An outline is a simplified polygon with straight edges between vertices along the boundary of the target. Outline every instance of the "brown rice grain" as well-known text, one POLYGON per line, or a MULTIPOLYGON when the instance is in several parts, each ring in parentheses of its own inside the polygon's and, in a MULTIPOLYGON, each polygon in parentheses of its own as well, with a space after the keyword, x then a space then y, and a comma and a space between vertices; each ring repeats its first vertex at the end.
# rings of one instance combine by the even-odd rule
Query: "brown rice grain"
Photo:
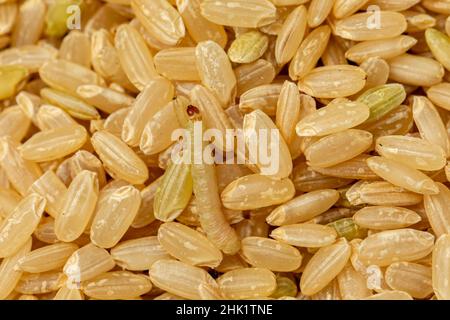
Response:
POLYGON ((437 13, 446 14, 450 14, 450 5, 448 1, 449 0, 423 0, 422 3, 423 7, 429 10, 437 13))
POLYGON ((446 83, 444 82, 433 86, 427 90, 427 97, 436 105, 446 110, 450 110, 450 83, 446 83))
POLYGON ((296 131, 299 136, 323 136, 353 128, 362 123, 369 117, 369 109, 365 104, 357 102, 348 102, 344 101, 342 102, 330 103, 328 106, 324 107, 305 117, 297 124, 296 131))
POLYGON ((447 234, 440 236, 436 242, 433 252, 432 265, 432 280, 433 288, 434 292, 439 300, 447 300, 450 296, 450 292, 448 284, 448 280, 450 275, 449 257, 450 253, 450 236, 447 234))
POLYGON ((261 57, 268 48, 269 38, 265 35, 258 31, 250 31, 237 36, 236 38, 230 45, 228 49, 228 56, 232 62, 237 63, 250 63, 255 61, 261 57))
POLYGON ((61 44, 59 52, 59 58, 70 61, 83 66, 89 68, 91 63, 91 54, 90 50, 91 46, 90 40, 88 35, 77 30, 73 30, 67 34, 64 38, 61 44))
MULTIPOLYGON (((79 119, 86 120, 99 119, 100 115, 96 109, 92 106, 86 103, 82 100, 78 98, 65 93, 64 92, 48 88, 45 88, 40 91, 41 96, 50 103, 59 107, 68 113, 72 116, 79 119)), ((64 124, 69 121, 63 121, 64 124)))
MULTIPOLYGON (((250 157, 253 160, 261 175, 267 176, 276 179, 282 179, 287 177, 291 174, 293 166, 288 146, 284 140, 279 134, 278 129, 268 115, 259 110, 256 110, 244 116, 243 131, 244 129, 243 135, 246 146, 249 149, 250 157), (266 141, 267 154, 273 155, 274 153, 278 153, 278 163, 276 168, 271 162, 268 167, 260 158, 256 156, 255 139, 260 131, 264 132, 268 135, 270 134, 266 141), (276 140, 274 137, 274 132, 276 135, 276 140)), ((260 141, 260 146, 263 145, 260 141)))
POLYGON ((333 14, 337 19, 341 19, 350 16, 356 12, 366 4, 369 0, 335 0, 335 2, 333 8, 333 14))
POLYGON ((153 79, 158 76, 154 66, 152 56, 144 40, 139 32, 131 26, 124 24, 117 29, 114 42, 115 42, 115 46, 120 63, 125 73, 132 84, 140 90, 143 90, 146 85, 153 79))
POLYGON ((54 300, 84 300, 84 297, 80 290, 75 288, 70 288, 65 285, 63 285, 57 292, 53 299, 54 300))
POLYGON ((432 144, 425 140, 417 138, 411 137, 393 135, 391 136, 384 136, 377 139, 375 149, 382 156, 392 160, 395 160, 416 169, 428 171, 439 170, 443 168, 446 164, 446 154, 440 146, 432 144))
POLYGON ((358 41, 362 41, 386 39, 401 35, 407 29, 407 23, 405 17, 400 13, 388 11, 380 11, 376 13, 379 14, 379 24, 377 28, 373 28, 373 12, 361 13, 355 14, 341 20, 336 21, 334 33, 343 38, 358 41))
POLYGON ((437 110, 431 102, 426 97, 420 96, 414 96, 412 100, 413 114, 414 121, 422 138, 433 144, 441 146, 448 156, 450 153, 450 141, 444 124, 437 110))
POLYGON ((257 174, 252 174, 238 179, 229 184, 224 190, 221 195, 223 205, 227 208, 235 210, 248 210, 260 208, 283 203, 291 199, 295 194, 294 185, 290 179, 273 180, 265 176, 257 174))
POLYGON ((407 32, 410 33, 423 31, 436 25, 436 19, 432 16, 425 13, 418 12, 410 10, 403 12, 407 20, 408 25, 407 32))
POLYGON ((69 167, 70 175, 72 179, 76 177, 80 172, 84 170, 88 170, 96 173, 99 181, 99 187, 101 188, 106 185, 106 176, 105 171, 101 162, 97 157, 90 152, 85 150, 79 150, 71 157, 69 163, 69 167))
POLYGON ((132 97, 128 95, 114 90, 95 85, 82 85, 77 88, 77 94, 86 101, 86 102, 107 113, 112 113, 122 108, 130 107, 134 101, 132 97))
POLYGON ((154 198, 160 183, 162 179, 158 178, 158 179, 154 181, 146 187, 140 191, 142 200, 141 205, 137 214, 134 220, 131 225, 134 228, 141 228, 147 226, 155 220, 154 211, 154 198))
POLYGON ((53 292, 58 290, 63 284, 65 280, 63 272, 53 271, 48 272, 39 273, 31 274, 26 274, 22 276, 20 280, 15 289, 18 292, 24 294, 41 294, 53 292))
POLYGON ((241 257, 248 263, 253 266, 259 268, 266 268, 272 271, 285 272, 293 271, 299 268, 302 262, 302 256, 299 250, 298 250, 292 246, 276 240, 260 237, 247 237, 242 240, 242 247, 240 253, 241 257))
POLYGON ((36 73, 42 65, 48 61, 57 57, 58 51, 54 48, 50 46, 27 45, 20 47, 8 48, 0 52, 0 64, 5 66, 10 65, 14 65, 23 67, 27 69, 31 73, 36 73))
POLYGON ((202 299, 201 288, 204 287, 217 292, 219 288, 216 282, 205 270, 198 267, 191 266, 182 262, 171 260, 159 260, 152 265, 149 272, 151 281, 158 287, 170 293, 189 299, 193 299, 197 300, 202 299))
POLYGON ((63 267, 67 260, 72 254, 72 253, 78 249, 77 245, 73 243, 56 243, 36 249, 28 253, 22 258, 20 259, 19 264, 20 269, 25 272, 32 273, 38 273, 45 272, 61 268, 63 267))
POLYGON ((18 145, 9 138, 4 137, 0 139, 0 163, 9 181, 19 193, 23 196, 27 194, 29 188, 33 183, 42 173, 40 168, 36 163, 23 159, 17 149, 18 145))
POLYGON ((337 279, 334 279, 324 288, 315 294, 310 296, 300 293, 301 294, 297 297, 301 297, 302 300, 325 300, 325 301, 329 300, 333 301, 336 300, 342 300, 337 279))
POLYGON ((192 265, 199 266, 217 267, 220 263, 222 259, 222 253, 204 236, 200 233, 190 228, 179 223, 171 222, 163 223, 158 231, 158 240, 167 252, 181 261, 192 265))
POLYGON ((31 120, 33 124, 39 128, 39 125, 37 121, 37 114, 39 110, 39 108, 42 104, 42 101, 40 97, 34 94, 25 91, 21 91, 16 97, 16 102, 21 109, 24 114, 25 115, 31 120))
POLYGON ((371 295, 373 293, 367 287, 367 281, 365 277, 359 272, 355 270, 351 263, 347 263, 343 270, 338 274, 337 279, 339 286, 339 290, 343 301, 344 300, 356 300, 363 299, 371 295))
POLYGON ((27 0, 20 5, 19 10, 13 30, 12 37, 12 42, 13 46, 18 47, 22 46, 27 45, 35 44, 41 36, 44 27, 46 10, 46 5, 44 1, 40 0, 27 0))
POLYGON ((68 155, 76 151, 83 146, 87 139, 87 133, 84 127, 78 125, 74 126, 70 126, 42 131, 34 135, 18 148, 22 157, 27 160, 38 162, 50 161, 58 159, 68 155))
POLYGON ((387 266, 394 262, 401 261, 409 262, 417 260, 426 256, 433 250, 434 237, 431 233, 410 229, 398 229, 379 232, 369 236, 363 240, 359 249, 359 258, 367 265, 374 264, 380 266, 387 266))
POLYGON ((425 31, 425 35, 427 43, 434 57, 448 70, 450 70, 450 57, 448 57, 448 52, 450 49, 450 37, 443 33, 433 28, 430 28, 425 31))
POLYGON ((301 247, 314 248, 326 246, 332 244, 337 239, 337 235, 334 229, 330 227, 317 224, 296 224, 288 225, 277 228, 272 231, 270 235, 271 237, 294 246, 301 247))
POLYGON ((0 190, 0 217, 5 218, 12 212, 22 199, 22 197, 15 191, 13 189, 1 187, 0 190))
POLYGON ((405 105, 400 105, 377 120, 361 125, 359 128, 363 129, 372 133, 374 137, 374 142, 379 137, 387 135, 402 135, 408 133, 411 129, 413 125, 413 116, 412 107, 405 105))
MULTIPOLYGON (((361 188, 357 191, 355 196, 361 200, 361 203, 366 203, 371 205, 392 206, 408 206, 417 204, 421 202, 423 198, 421 194, 411 192, 403 188, 384 181, 373 181, 375 182, 364 183, 361 188)), ((350 199, 349 193, 347 193, 347 197, 350 199)))
MULTIPOLYGON (((195 50, 196 64, 202 84, 213 92, 221 103, 222 107, 227 107, 229 102, 234 100, 234 97, 236 93, 236 78, 232 68, 230 60, 225 52, 217 43, 210 40, 198 43, 195 50)), ((204 1, 202 5, 206 3, 208 1, 204 1)))
POLYGON ((39 300, 39 298, 35 297, 37 296, 31 295, 22 295, 17 299, 20 300, 39 300))
POLYGON ((93 243, 98 246, 104 248, 110 248, 116 245, 120 240, 132 223, 138 212, 141 202, 140 192, 132 186, 125 186, 114 190, 99 199, 94 215, 90 231, 90 237, 93 243))
POLYGON ((206 0, 201 3, 201 14, 210 21, 220 25, 249 28, 255 28, 267 25, 275 21, 276 19, 276 8, 269 0, 240 0, 226 1, 222 0, 218 1, 206 0))
POLYGON ((300 91, 304 92, 316 98, 337 98, 350 96, 358 92, 364 88, 367 76, 363 69, 358 67, 347 65, 333 65, 316 68, 310 72, 300 80, 298 84, 300 91))
POLYGON ((432 271, 430 267, 424 266, 416 263, 404 262, 391 264, 386 270, 385 275, 386 283, 394 290, 398 290, 406 292, 412 296, 412 297, 421 299, 425 298, 433 293, 432 280, 432 271))
POLYGON ((0 226, 0 257, 7 257, 16 253, 28 240, 36 228, 42 216, 46 202, 44 198, 37 194, 32 193, 21 200, 17 206, 4 220, 0 226))
POLYGON ((15 3, 10 3, 6 2, 8 3, 2 3, 0 7, 0 34, 2 35, 10 33, 16 21, 16 17, 18 10, 18 5, 15 3))
POLYGON ((197 43, 204 41, 211 40, 217 42, 221 47, 225 47, 228 38, 223 26, 213 23, 202 16, 200 5, 201 5, 201 0, 176 0, 177 9, 183 20, 185 26, 189 34, 193 39, 197 43))
POLYGON ((349 184, 351 180, 340 178, 330 176, 321 174, 319 172, 315 171, 304 162, 301 162, 293 168, 292 179, 296 190, 302 192, 308 192, 322 189, 326 189, 339 188, 349 184))
POLYGON ((0 68, 0 81, 2 85, 0 93, 0 99, 4 100, 12 97, 16 94, 26 81, 28 75, 28 71, 24 67, 16 66, 4 66, 0 68))
POLYGON ((271 225, 278 226, 307 221, 324 212, 331 208, 335 204, 339 197, 338 191, 331 189, 325 189, 310 192, 299 196, 283 204, 272 211, 266 220, 271 225))
POLYGON ((311 168, 315 171, 321 174, 328 176, 346 179, 378 180, 378 176, 369 168, 366 162, 370 155, 365 154, 361 154, 349 160, 333 166, 325 168, 315 167, 311 168))
POLYGON ((381 292, 365 298, 365 300, 413 300, 413 298, 407 293, 403 291, 398 291, 396 290, 392 291, 386 290, 388 291, 383 291, 381 292))
POLYGON ((174 88, 171 82, 164 78, 158 77, 148 82, 136 99, 124 121, 122 131, 122 140, 131 146, 138 146, 147 121, 153 116, 166 104, 172 100, 174 93, 174 88))
POLYGON ((94 211, 98 196, 99 189, 98 180, 96 173, 87 170, 83 170, 74 178, 70 185, 64 198, 63 198, 61 211, 57 216, 55 220, 55 232, 57 236, 61 241, 70 242, 78 238, 84 231, 88 225, 94 211))
POLYGON ((167 222, 175 220, 187 206, 192 195, 193 185, 193 179, 191 174, 192 166, 184 163, 170 162, 162 178, 155 195, 154 200, 154 206, 153 206, 155 218, 161 221, 167 222))
POLYGON ((131 109, 131 107, 126 108, 120 109, 110 114, 106 119, 103 124, 103 126, 104 130, 120 138, 121 138, 121 134, 124 121, 131 109))
POLYGON ((322 24, 330 13, 333 8, 334 4, 334 0, 312 0, 309 5, 308 10, 308 27, 313 28, 317 27, 322 24))
POLYGON ((340 239, 339 241, 332 245, 321 248, 313 256, 306 266, 303 272, 300 283, 301 292, 306 295, 311 295, 315 294, 324 288, 342 271, 351 255, 351 247, 345 239, 340 239))
POLYGON ((76 95, 76 90, 80 85, 89 84, 93 84, 102 85, 104 82, 102 78, 93 71, 78 64, 59 59, 55 59, 47 62, 39 69, 39 74, 41 78, 46 84, 55 89, 65 92, 69 94, 76 95))
POLYGON ((111 249, 111 255, 117 265, 127 270, 134 271, 141 271, 148 270, 156 261, 164 259, 171 259, 170 255, 167 253, 159 242, 156 236, 139 238, 120 242, 118 245, 111 249))
MULTIPOLYGON (((185 114, 185 111, 188 106, 190 101, 184 97, 179 96, 164 106, 147 122, 140 140, 140 149, 146 154, 151 155, 156 154, 166 149, 174 142, 171 135, 176 130, 184 126, 182 122, 186 119, 182 119, 177 115, 181 113, 185 114)), ((222 108, 219 105, 219 107, 222 112, 222 108)))
POLYGON ((195 48, 181 47, 176 48, 171 48, 159 51, 154 57, 154 61, 156 69, 160 74, 171 80, 190 81, 199 81, 200 79, 195 60, 195 48))
POLYGON ((31 250, 32 240, 30 236, 25 243, 16 251, 16 253, 2 260, 0 266, 0 299, 6 299, 13 291, 22 276, 23 273, 21 269, 17 268, 17 265, 21 259, 31 250))
POLYGON ((38 240, 44 242, 42 243, 53 244, 59 242, 59 241, 54 231, 54 219, 51 217, 42 217, 41 221, 37 227, 36 228, 33 234, 36 238, 38 240))
POLYGON ((91 141, 94 148, 103 164, 106 171, 115 177, 119 178, 134 184, 139 184, 145 182, 148 178, 148 169, 143 161, 136 153, 117 137, 106 131, 98 131, 92 136, 91 141))
POLYGON ((437 194, 439 191, 434 181, 421 172, 413 168, 403 164, 397 161, 382 157, 376 157, 378 156, 367 159, 367 163, 371 170, 373 171, 382 178, 391 183, 416 193, 425 194, 437 194))
POLYGON ((136 274, 126 271, 115 271, 113 272, 104 273, 95 278, 85 282, 82 285, 82 289, 84 294, 92 298, 102 300, 122 300, 131 299, 147 293, 152 289, 152 284, 146 275, 136 274))
POLYGON ((354 158, 368 149, 372 143, 372 134, 366 131, 355 129, 350 129, 344 131, 332 134, 321 139, 307 147, 305 151, 305 156, 310 166, 317 167, 327 168, 354 158))
MULTIPOLYGON (((146 44, 150 49, 151 54, 153 55, 156 51, 165 49, 170 48, 170 46, 159 41, 155 36, 148 32, 146 28, 144 26, 138 19, 139 18, 134 18, 129 22, 129 26, 130 26, 137 30, 138 32, 142 37, 146 44)), ((182 46, 186 45, 183 40, 178 44, 182 46)))
POLYGON ((94 3, 92 6, 93 10, 98 9, 96 12, 91 12, 90 15, 87 11, 85 14, 87 19, 86 23, 82 23, 87 34, 91 35, 97 31, 102 29, 107 30, 117 28, 118 25, 127 21, 126 16, 115 10, 114 6, 110 4, 106 4, 98 7, 99 4, 94 3))
POLYGON ((216 167, 216 175, 217 173, 219 191, 222 192, 228 184, 241 177, 248 175, 253 172, 245 166, 240 164, 217 164, 216 167))
POLYGON ((390 68, 388 62, 378 57, 372 57, 364 61, 360 66, 361 69, 366 72, 367 76, 365 87, 360 92, 364 92, 372 88, 380 86, 386 84, 388 80, 390 72, 390 68))
POLYGON ((304 37, 306 31, 307 23, 307 11, 305 6, 300 6, 295 9, 289 14, 284 22, 278 35, 276 41, 275 50, 275 54, 276 60, 279 65, 282 65, 290 61, 294 56, 304 37))
POLYGON ((300 118, 301 114, 301 103, 300 94, 297 87, 295 83, 289 81, 285 81, 281 89, 277 104, 276 113, 276 124, 279 129, 282 136, 287 144, 290 145, 296 136, 295 128, 296 124, 300 118))
POLYGON ((278 7, 276 13, 276 21, 268 25, 260 27, 259 30, 266 34, 267 35, 276 36, 279 34, 282 27, 287 17, 292 11, 293 7, 287 6, 283 6, 285 7, 278 7))
POLYGON ((450 201, 450 191, 445 185, 440 183, 435 183, 439 190, 439 193, 435 195, 424 195, 424 204, 426 215, 435 235, 438 237, 449 232, 450 230, 450 213, 449 209, 450 201))
POLYGON ((115 262, 106 250, 89 243, 83 247, 80 248, 73 253, 66 262, 63 269, 64 273, 67 277, 67 283, 74 285, 79 285, 80 282, 92 279, 110 270, 115 266, 115 262))
POLYGON ((373 230, 384 230, 405 228, 415 224, 422 220, 420 216, 415 212, 409 209, 400 207, 376 206, 368 206, 357 211, 353 216, 353 220, 361 227, 373 230))
POLYGON ((408 9, 414 6, 420 2, 420 0, 370 0, 368 4, 366 5, 374 5, 379 6, 381 10, 394 11, 403 11, 408 9))
POLYGON ((235 74, 237 82, 237 96, 241 96, 245 92, 249 90, 259 86, 268 84, 272 82, 275 77, 275 70, 272 64, 267 61, 268 60, 260 59, 252 63, 241 65, 234 69, 235 74))
POLYGON ((108 81, 115 82, 128 89, 134 92, 136 89, 127 77, 120 63, 118 53, 113 43, 113 37, 106 29, 101 29, 92 33, 91 38, 91 60, 93 68, 96 72, 108 81))
POLYGON ((243 93, 240 97, 239 107, 242 112, 248 113, 254 110, 261 110, 271 116, 276 114, 277 101, 281 92, 282 84, 275 83, 277 84, 270 84, 258 86, 251 89, 243 93))
POLYGON ((329 41, 328 45, 321 57, 322 63, 323 61, 324 66, 337 65, 343 65, 348 63, 348 62, 345 56, 345 49, 341 44, 341 43, 336 40, 336 36, 332 36, 329 41))
POLYGON ((417 43, 416 39, 412 37, 404 35, 399 36, 388 39, 365 41, 361 42, 350 48, 345 54, 346 58, 357 63, 361 63, 365 60, 369 58, 378 56, 383 59, 390 59, 403 54, 407 51, 417 43))
POLYGON ((48 170, 40 177, 30 186, 29 192, 33 192, 40 195, 46 199, 46 204, 45 211, 54 218, 60 214, 62 207, 62 201, 67 192, 67 188, 54 172, 53 170, 48 170))
POLYGON ((261 297, 268 297, 276 290, 276 277, 271 271, 261 268, 242 268, 227 272, 217 279, 220 290, 224 295, 226 297, 230 299, 253 299, 261 297))
POLYGON ((36 115, 36 120, 38 127, 42 130, 46 130, 53 129, 66 126, 70 126, 77 125, 77 123, 67 112, 62 109, 58 107, 46 104, 43 104, 39 109, 36 115))
POLYGON ((330 37, 331 31, 330 27, 325 25, 315 29, 302 41, 300 46, 296 52, 289 66, 289 75, 292 80, 297 80, 302 78, 310 72, 315 66, 322 55, 326 48, 330 37))
POLYGON ((140 21, 147 31, 159 41, 167 45, 176 45, 185 35, 185 28, 180 15, 166 0, 148 1, 150 0, 131 0, 131 5, 134 13, 139 21, 140 21), (160 12, 160 15, 154 15, 150 12, 160 12))
POLYGON ((30 127, 31 122, 20 106, 15 106, 4 109, 0 114, 0 137, 9 136, 13 141, 19 142, 25 137, 30 127))
POLYGON ((390 79, 400 83, 418 86, 432 86, 441 82, 445 72, 443 66, 438 62, 432 59, 415 55, 408 54, 404 54, 394 58, 389 61, 390 69, 390 79), (417 71, 411 70, 413 65, 415 70, 421 70, 419 77, 417 71))

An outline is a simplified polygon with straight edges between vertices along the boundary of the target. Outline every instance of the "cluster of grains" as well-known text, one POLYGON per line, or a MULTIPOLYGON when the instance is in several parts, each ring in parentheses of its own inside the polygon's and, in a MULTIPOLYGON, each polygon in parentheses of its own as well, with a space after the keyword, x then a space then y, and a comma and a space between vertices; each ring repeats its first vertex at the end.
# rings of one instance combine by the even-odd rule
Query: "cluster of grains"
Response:
POLYGON ((283 299, 288 300, 357 299, 450 299, 450 108, 450 0, 13 0, 0 2, 0 299, 38 300, 126 299, 283 299), (192 159, 207 153, 208 141, 200 142, 200 150, 186 150, 182 140, 174 141, 171 133, 183 128, 193 140, 196 125, 223 133, 242 129, 245 151, 215 138, 215 155, 225 153, 247 158, 255 130, 275 130, 281 138, 266 145, 265 154, 278 154, 279 164, 274 170, 263 161, 245 163, 173 162, 173 155, 191 154, 192 159))

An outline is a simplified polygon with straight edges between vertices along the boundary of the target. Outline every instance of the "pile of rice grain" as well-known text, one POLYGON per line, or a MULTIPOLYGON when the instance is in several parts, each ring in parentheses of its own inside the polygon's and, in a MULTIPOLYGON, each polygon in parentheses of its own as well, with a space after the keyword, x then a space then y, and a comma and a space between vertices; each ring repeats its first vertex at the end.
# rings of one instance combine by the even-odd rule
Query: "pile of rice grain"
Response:
MULTIPOLYGON (((129 299, 280 299, 291 300, 406 299, 450 299, 450 112, 450 0, 14 0, 0 3, 0 299, 38 300, 129 299), (276 130, 282 138, 262 151, 279 156, 279 166, 272 172, 263 161, 246 164, 178 163, 170 160, 183 141, 173 142, 171 134, 182 127, 193 136, 197 124, 224 134, 231 129, 242 129, 248 148, 250 130, 276 130)), ((217 139, 216 151, 246 155, 217 139)))

